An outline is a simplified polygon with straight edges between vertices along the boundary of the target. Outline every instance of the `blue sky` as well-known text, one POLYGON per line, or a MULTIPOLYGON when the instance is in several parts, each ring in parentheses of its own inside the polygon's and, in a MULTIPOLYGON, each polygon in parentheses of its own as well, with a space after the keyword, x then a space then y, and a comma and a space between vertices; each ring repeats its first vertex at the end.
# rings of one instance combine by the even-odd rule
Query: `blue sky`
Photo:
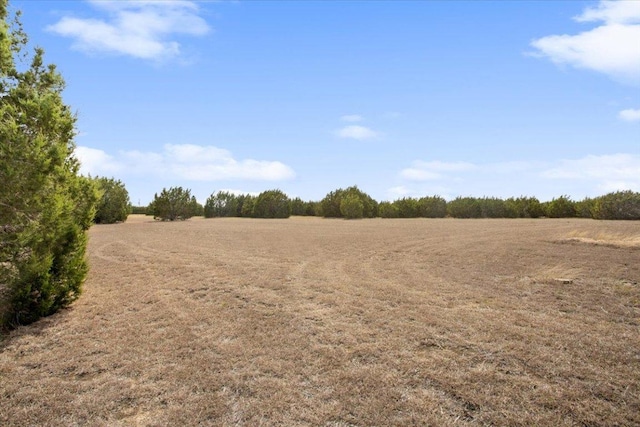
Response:
POLYGON ((147 204, 165 186, 189 187, 201 202, 218 189, 255 193, 275 187, 307 200, 318 200, 331 190, 356 184, 379 201, 408 196, 535 196, 544 201, 565 194, 577 199, 625 189, 640 191, 640 1, 304 1, 253 1, 213 2, 167 1, 12 1, 11 6, 23 11, 22 21, 33 45, 44 47, 47 61, 55 63, 67 81, 64 99, 78 113, 77 157, 82 161, 82 173, 119 178, 125 183, 134 204, 147 204))

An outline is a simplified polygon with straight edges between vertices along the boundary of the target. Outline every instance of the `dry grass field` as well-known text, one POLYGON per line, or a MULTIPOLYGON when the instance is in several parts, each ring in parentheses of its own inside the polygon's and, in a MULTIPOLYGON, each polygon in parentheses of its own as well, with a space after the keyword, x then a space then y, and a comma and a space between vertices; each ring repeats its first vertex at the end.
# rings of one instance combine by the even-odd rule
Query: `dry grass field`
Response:
POLYGON ((505 426, 640 426, 640 223, 584 220, 371 220, 353 221, 295 218, 286 220, 196 219, 179 223, 160 223, 132 215, 126 224, 95 226, 90 231, 89 257, 91 268, 83 296, 69 309, 31 325, 17 329, 0 344, 0 425, 174 426, 178 425, 229 426, 446 426, 486 425, 505 426))

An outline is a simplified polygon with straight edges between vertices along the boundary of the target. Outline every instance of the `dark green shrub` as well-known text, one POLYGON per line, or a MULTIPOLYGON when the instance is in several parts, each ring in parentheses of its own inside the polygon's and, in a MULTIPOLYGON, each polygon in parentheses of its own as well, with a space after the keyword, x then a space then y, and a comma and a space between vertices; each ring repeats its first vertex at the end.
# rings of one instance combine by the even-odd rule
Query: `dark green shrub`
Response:
POLYGON ((586 198, 581 201, 575 202, 576 217, 583 218, 593 218, 595 209, 596 199, 586 198))
POLYGON ((571 218, 576 216, 576 210, 575 203, 567 196, 562 196, 555 198, 546 204, 546 216, 550 218, 571 218))
POLYGON ((399 218, 415 218, 419 216, 419 205, 417 200, 412 198, 403 198, 394 201, 393 204, 397 211, 399 218))
POLYGON ((33 322, 39 318, 53 313, 78 298, 87 270, 85 258, 86 242, 86 231, 93 222, 98 195, 93 180, 78 175, 79 165, 74 155, 75 116, 70 107, 64 104, 62 98, 64 82, 54 65, 44 66, 43 49, 36 49, 29 64, 23 49, 26 37, 18 23, 13 31, 7 21, 7 2, 0 0, 0 268, 0 329, 33 322), (19 60, 21 71, 16 66, 14 57, 19 60))
POLYGON ((124 185, 121 181, 112 178, 96 177, 94 179, 100 195, 97 206, 94 221, 98 224, 108 224, 127 221, 126 220, 131 210, 129 195, 124 185))
POLYGON ((426 197, 421 198, 417 201, 418 209, 418 216, 426 218, 444 218, 447 214, 447 202, 442 197, 436 196, 426 197))
POLYGON ((131 214, 139 214, 146 215, 148 210, 148 207, 146 206, 131 206, 131 214))
POLYGON ((507 210, 504 201, 498 198, 484 197, 476 200, 480 207, 480 218, 503 218, 507 217, 507 210))
POLYGON ((154 199, 150 205, 149 208, 155 219, 166 221, 184 220, 203 214, 203 208, 191 194, 190 190, 179 187, 172 187, 168 189, 163 189, 160 195, 155 194, 154 199))
POLYGON ((310 216, 321 216, 321 209, 320 204, 321 203, 317 202, 310 201, 305 203, 305 215, 310 216))
POLYGON ((379 210, 378 208, 379 216, 382 218, 398 218, 399 216, 397 207, 393 203, 387 202, 381 202, 379 205, 379 210))
POLYGON ((290 201, 291 207, 291 215, 302 216, 316 216, 319 203, 310 201, 304 201, 298 197, 290 201))
POLYGON ((356 186, 353 186, 346 189, 339 189, 328 193, 320 203, 320 209, 323 217, 335 217, 337 218, 344 217, 340 209, 342 198, 348 195, 354 195, 359 198, 363 205, 363 217, 368 218, 375 218, 378 214, 378 203, 367 194, 363 192, 356 186))
POLYGON ((253 213, 253 211, 256 201, 256 197, 251 195, 246 195, 242 201, 241 214, 242 217, 252 217, 253 213))
POLYGON ((306 204, 301 198, 297 197, 290 201, 290 209, 291 215, 298 216, 303 216, 307 215, 306 212, 306 204))
POLYGON ((204 206, 204 218, 223 217, 233 217, 238 216, 238 208, 239 200, 238 196, 228 192, 220 191, 218 193, 210 195, 204 206))
POLYGON ((252 216, 256 218, 288 218, 290 215, 290 201, 287 195, 279 190, 269 190, 259 194, 255 201, 252 211, 252 216))
POLYGON ((329 192, 320 202, 320 209, 323 217, 328 218, 332 217, 337 218, 342 217, 342 213, 340 211, 340 204, 342 196, 344 192, 343 188, 329 192))
POLYGON ((470 197, 457 197, 457 198, 447 203, 447 210, 449 215, 455 218, 480 218, 482 215, 482 209, 480 204, 476 198, 470 197))
POLYGON ((518 198, 509 198, 505 200, 506 217, 511 218, 538 218, 544 215, 544 208, 537 198, 533 197, 526 197, 522 196, 518 198))
POLYGON ((602 196, 595 199, 595 203, 593 207, 593 218, 598 219, 623 220, 640 220, 640 193, 631 191, 619 191, 602 196))
POLYGON ((359 219, 363 218, 364 207, 363 203, 358 195, 353 193, 347 194, 341 198, 340 209, 342 216, 347 219, 359 219))

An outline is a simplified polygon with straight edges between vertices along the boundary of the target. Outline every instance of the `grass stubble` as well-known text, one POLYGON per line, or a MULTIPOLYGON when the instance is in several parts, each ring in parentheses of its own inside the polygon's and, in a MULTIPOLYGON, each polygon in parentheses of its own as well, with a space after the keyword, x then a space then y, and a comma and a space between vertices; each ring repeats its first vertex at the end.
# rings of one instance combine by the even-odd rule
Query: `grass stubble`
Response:
POLYGON ((619 241, 632 242, 640 236, 639 223, 578 220, 375 220, 352 221, 293 218, 287 220, 195 219, 181 223, 156 223, 134 215, 124 224, 97 226, 90 230, 89 259, 92 268, 82 297, 70 309, 12 332, 0 345, 0 426, 44 425, 149 426, 192 425, 297 425, 348 426, 475 425, 640 426, 640 250, 634 244, 594 243, 598 236, 615 236, 619 241))

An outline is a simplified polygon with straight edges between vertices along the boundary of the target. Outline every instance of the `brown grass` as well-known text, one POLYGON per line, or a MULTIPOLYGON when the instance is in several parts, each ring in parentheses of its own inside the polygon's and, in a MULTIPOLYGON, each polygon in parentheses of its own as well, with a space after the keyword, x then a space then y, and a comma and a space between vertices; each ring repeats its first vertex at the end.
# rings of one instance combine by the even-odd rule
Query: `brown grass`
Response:
POLYGON ((171 426, 175 425, 400 426, 422 425, 571 426, 640 426, 640 254, 635 247, 587 244, 565 240, 575 233, 633 236, 640 234, 640 223, 579 220, 375 220, 352 221, 293 218, 288 220, 196 219, 181 223, 156 223, 134 215, 125 224, 97 226, 90 229, 90 274, 83 297, 70 309, 14 332, 0 346, 0 426, 47 425, 171 426))
POLYGON ((578 231, 574 230, 567 234, 566 241, 580 242, 589 244, 610 246, 626 248, 640 248, 640 230, 635 230, 635 234, 629 235, 601 231, 595 232, 592 230, 586 230, 578 231))

